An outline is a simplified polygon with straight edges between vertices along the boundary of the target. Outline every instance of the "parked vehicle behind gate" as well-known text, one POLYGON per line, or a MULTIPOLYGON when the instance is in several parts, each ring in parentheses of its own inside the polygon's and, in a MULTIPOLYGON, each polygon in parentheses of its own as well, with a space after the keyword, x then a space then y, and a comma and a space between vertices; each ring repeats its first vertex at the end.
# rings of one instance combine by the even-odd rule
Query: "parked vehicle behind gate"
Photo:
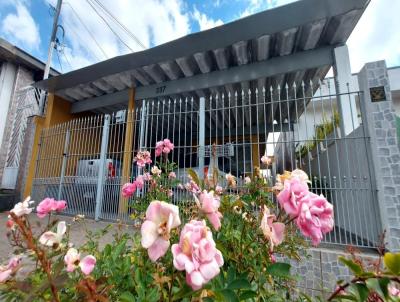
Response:
MULTIPOLYGON (((76 195, 75 197, 75 201, 80 203, 85 210, 90 211, 94 211, 96 202, 97 183, 99 175, 100 159, 98 158, 83 158, 77 161, 76 177, 74 183, 76 195)), ((103 206, 112 204, 113 205, 118 205, 119 199, 119 190, 116 190, 115 183, 120 181, 121 169, 120 161, 111 158, 107 158, 105 163, 103 197, 103 206)))

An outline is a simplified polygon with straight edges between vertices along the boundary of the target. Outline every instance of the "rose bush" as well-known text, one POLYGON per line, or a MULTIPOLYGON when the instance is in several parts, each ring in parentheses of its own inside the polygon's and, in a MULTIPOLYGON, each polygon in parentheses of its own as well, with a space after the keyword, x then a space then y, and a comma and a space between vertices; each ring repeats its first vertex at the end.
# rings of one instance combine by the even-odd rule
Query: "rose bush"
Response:
MULTIPOLYGON (((76 248, 69 239, 69 224, 51 216, 68 206, 65 202, 47 198, 35 208, 39 219, 47 217, 45 227, 34 231, 28 218, 34 207, 29 199, 17 204, 11 211, 7 226, 10 241, 15 254, 5 266, 0 266, 0 296, 8 301, 241 301, 312 301, 295 286, 296 278, 290 274, 290 266, 286 260, 292 259, 299 260, 305 255, 309 240, 317 247, 324 235, 333 229, 333 207, 324 196, 309 192, 309 178, 301 169, 279 175, 273 187, 267 183, 257 170, 242 181, 238 181, 235 176, 228 173, 223 180, 217 171, 212 171, 212 177, 201 178, 189 168, 189 181, 181 184, 174 171, 178 167, 167 158, 175 147, 170 140, 164 139, 156 144, 154 166, 149 152, 145 150, 138 151, 134 159, 142 174, 122 186, 122 196, 129 199, 133 219, 141 227, 128 233, 122 232, 120 224, 109 226, 95 233, 86 230, 86 243, 76 248), (99 240, 114 228, 114 240, 100 249, 99 240), (31 268, 22 274, 24 266, 31 268)), ((400 256, 394 254, 385 260, 386 269, 372 272, 366 270, 350 259, 341 260, 355 272, 355 278, 349 283, 339 283, 336 291, 328 298, 332 301, 364 301, 371 296, 387 301, 399 301, 398 281, 399 265, 395 264, 400 256)), ((85 221, 78 215, 71 223, 79 223, 84 229, 85 221)), ((261 162, 268 164, 264 157, 261 162)))

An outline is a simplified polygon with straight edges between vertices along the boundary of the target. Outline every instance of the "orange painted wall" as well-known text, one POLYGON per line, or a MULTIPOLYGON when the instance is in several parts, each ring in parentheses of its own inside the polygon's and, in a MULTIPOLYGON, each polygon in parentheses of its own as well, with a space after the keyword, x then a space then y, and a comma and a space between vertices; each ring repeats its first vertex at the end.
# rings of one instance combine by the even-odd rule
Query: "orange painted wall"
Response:
MULTIPOLYGON (((35 117, 35 135, 32 148, 32 152, 27 175, 24 197, 30 195, 31 193, 33 178, 35 177, 36 165, 38 156, 40 140, 43 129, 47 128, 70 121, 75 118, 91 115, 90 113, 71 114, 70 111, 71 107, 71 103, 59 97, 49 93, 48 98, 46 112, 44 117, 35 117)), ((63 153, 64 140, 60 140, 59 143, 48 147, 48 150, 42 150, 42 152, 49 153, 63 153)), ((53 162, 49 163, 49 167, 51 163, 51 171, 56 171, 60 168, 62 160, 56 159, 53 162)))

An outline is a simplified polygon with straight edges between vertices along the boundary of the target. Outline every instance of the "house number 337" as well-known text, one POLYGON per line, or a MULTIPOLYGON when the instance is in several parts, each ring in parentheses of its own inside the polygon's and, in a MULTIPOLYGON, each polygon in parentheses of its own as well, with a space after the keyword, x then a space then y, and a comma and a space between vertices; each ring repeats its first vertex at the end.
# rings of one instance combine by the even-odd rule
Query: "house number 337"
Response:
POLYGON ((156 92, 157 94, 164 93, 165 92, 166 86, 161 86, 156 88, 156 92))

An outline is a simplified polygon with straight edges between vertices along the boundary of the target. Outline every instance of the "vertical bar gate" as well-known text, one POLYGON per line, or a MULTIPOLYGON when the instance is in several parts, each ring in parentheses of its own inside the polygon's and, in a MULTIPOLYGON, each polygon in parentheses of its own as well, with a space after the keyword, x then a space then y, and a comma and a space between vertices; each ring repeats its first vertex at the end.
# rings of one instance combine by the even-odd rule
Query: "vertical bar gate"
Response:
MULTIPOLYGON (((169 156, 177 165, 176 174, 183 184, 188 180, 187 168, 191 168, 201 175, 211 173, 215 167, 221 176, 230 173, 238 177, 238 183, 242 186, 244 177, 251 176, 260 171, 267 182, 273 186, 277 173, 301 167, 312 179, 311 190, 316 193, 323 194, 335 205, 335 230, 325 237, 325 243, 369 247, 376 246, 380 229, 376 201, 375 180, 370 171, 368 161, 369 137, 362 121, 362 93, 350 92, 338 95, 333 89, 333 79, 325 82, 296 83, 266 87, 261 86, 244 89, 234 85, 232 92, 225 89, 212 89, 209 96, 167 97, 138 101, 135 111, 123 111, 80 119, 48 129, 43 130, 41 147, 34 184, 33 195, 38 201, 45 196, 54 196, 68 200, 67 214, 83 214, 97 219, 130 221, 129 216, 135 206, 133 199, 124 200, 120 193, 124 179, 134 180, 141 172, 133 161, 124 166, 130 168, 122 172, 123 158, 133 158, 138 150, 149 150, 155 163, 155 143, 168 137, 176 146, 169 156), (356 104, 353 109, 359 121, 341 120, 338 112, 337 101, 339 97, 343 101, 349 100, 349 104, 356 104), (128 147, 125 139, 128 123, 133 123, 132 145, 128 147), (343 124, 350 130, 348 134, 343 134, 343 124), (215 161, 210 158, 214 149, 217 155, 215 161), (69 145, 67 155, 63 155, 65 145, 69 145)), ((174 192, 174 202, 182 205, 191 196, 177 188, 174 192)))

